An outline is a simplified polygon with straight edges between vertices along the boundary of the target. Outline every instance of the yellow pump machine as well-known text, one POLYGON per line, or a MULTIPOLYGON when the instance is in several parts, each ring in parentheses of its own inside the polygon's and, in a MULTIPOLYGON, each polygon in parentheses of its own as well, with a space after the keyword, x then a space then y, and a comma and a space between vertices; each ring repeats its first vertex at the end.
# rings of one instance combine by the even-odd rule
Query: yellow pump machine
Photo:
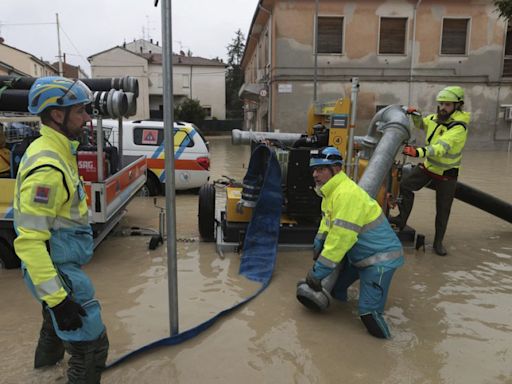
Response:
MULTIPOLYGON (((279 241, 279 246, 309 247, 316 233, 320 218, 320 206, 321 200, 314 191, 314 184, 309 167, 310 150, 326 146, 335 146, 344 158, 344 170, 355 182, 361 178, 368 166, 371 155, 367 153, 369 147, 375 147, 383 133, 373 130, 374 136, 354 137, 355 113, 357 104, 358 80, 353 78, 351 97, 340 98, 334 102, 322 103, 314 103, 308 111, 306 135, 296 134, 252 132, 234 130, 232 134, 233 144, 264 144, 273 146, 281 167, 284 202, 279 241)), ((207 241, 216 241, 220 251, 241 245, 247 225, 251 218, 252 212, 251 204, 244 200, 242 184, 231 180, 225 185, 226 201, 225 210, 221 210, 218 216, 215 211, 215 184, 205 184, 199 192, 199 227, 201 238, 207 241)), ((386 214, 397 199, 399 187, 399 166, 394 161, 379 187, 375 197, 386 214)))

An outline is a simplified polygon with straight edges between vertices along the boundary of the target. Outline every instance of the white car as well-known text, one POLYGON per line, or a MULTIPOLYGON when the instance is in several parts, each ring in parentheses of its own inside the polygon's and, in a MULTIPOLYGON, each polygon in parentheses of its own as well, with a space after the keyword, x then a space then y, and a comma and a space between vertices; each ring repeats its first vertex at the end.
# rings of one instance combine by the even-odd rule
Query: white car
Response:
MULTIPOLYGON (((163 192, 166 179, 165 175, 164 150, 164 125, 163 121, 138 120, 136 121, 123 121, 123 144, 122 148, 124 161, 145 155, 147 159, 148 171, 146 187, 149 195, 153 196, 163 192)), ((175 122, 174 128, 175 178, 176 190, 196 189, 208 182, 210 175, 210 160, 208 143, 195 125, 191 123, 181 122, 175 122)), ((107 139, 113 147, 118 147, 118 120, 106 120, 101 121, 107 139)), ((96 126, 96 120, 92 124, 96 126)))

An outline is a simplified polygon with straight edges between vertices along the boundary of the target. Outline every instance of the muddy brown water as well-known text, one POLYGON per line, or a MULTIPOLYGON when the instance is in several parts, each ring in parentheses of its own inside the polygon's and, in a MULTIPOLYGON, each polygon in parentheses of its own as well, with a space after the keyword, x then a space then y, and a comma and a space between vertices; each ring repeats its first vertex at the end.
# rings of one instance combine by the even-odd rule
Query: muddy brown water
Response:
MULTIPOLYGON (((357 316, 357 285, 351 289, 349 303, 334 303, 325 314, 310 313, 295 300, 295 282, 304 276, 312 263, 310 251, 280 252, 271 285, 259 297, 217 323, 197 337, 180 345, 152 350, 104 373, 102 383, 399 383, 512 383, 512 225, 461 202, 454 202, 446 240, 449 256, 443 258, 432 253, 431 245, 434 228, 434 193, 427 189, 418 193, 410 224, 427 238, 426 252, 406 248, 406 263, 394 276, 385 313, 394 338, 388 341, 377 340, 368 335, 357 316)), ((96 250, 94 260, 84 268, 94 282, 111 342, 109 361, 152 341, 169 336, 166 258, 165 247, 149 252, 146 238, 110 236, 96 250)), ((197 195, 179 193, 177 197, 179 320, 180 331, 187 330, 254 292, 259 286, 238 276, 239 255, 228 252, 223 260, 216 254, 214 244, 198 242, 197 219, 197 195)), ((0 383, 65 383, 66 362, 55 367, 33 371, 33 356, 41 320, 40 308, 27 291, 17 270, 0 270, 0 290, 3 298, 0 305, 0 383)), ((467 151, 463 160, 464 167, 460 180, 507 201, 512 202, 512 156, 505 153, 467 151)), ((232 147, 228 138, 211 138, 212 179, 227 175, 242 179, 249 157, 249 147, 232 147)), ((129 206, 123 226, 158 227, 158 212, 149 198, 136 198, 129 206)))

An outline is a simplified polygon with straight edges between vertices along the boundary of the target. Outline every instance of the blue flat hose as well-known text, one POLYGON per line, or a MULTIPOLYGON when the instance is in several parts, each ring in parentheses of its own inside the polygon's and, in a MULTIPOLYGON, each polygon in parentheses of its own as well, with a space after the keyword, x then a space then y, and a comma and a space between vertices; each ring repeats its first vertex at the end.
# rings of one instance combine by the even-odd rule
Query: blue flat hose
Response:
POLYGON ((181 333, 152 342, 124 355, 107 365, 107 370, 137 355, 157 347, 174 345, 179 344, 196 336, 211 326, 220 318, 228 314, 253 299, 266 289, 270 282, 275 264, 277 253, 278 241, 282 203, 281 172, 275 153, 266 146, 260 145, 254 151, 251 157, 246 179, 257 179, 256 174, 264 175, 259 198, 253 210, 252 217, 246 232, 240 266, 239 273, 250 280, 262 283, 260 289, 255 293, 229 308, 225 309, 206 321, 181 333))

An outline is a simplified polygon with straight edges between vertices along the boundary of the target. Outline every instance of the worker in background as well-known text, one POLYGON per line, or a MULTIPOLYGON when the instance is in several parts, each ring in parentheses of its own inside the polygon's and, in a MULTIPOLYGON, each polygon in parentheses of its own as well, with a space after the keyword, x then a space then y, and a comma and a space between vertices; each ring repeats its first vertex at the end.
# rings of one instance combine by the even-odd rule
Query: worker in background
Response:
POLYGON ((443 241, 455 192, 462 157, 462 153, 467 137, 467 129, 470 122, 470 113, 462 110, 464 102, 464 90, 458 86, 450 86, 441 90, 435 99, 438 103, 437 114, 432 114, 422 118, 413 107, 408 107, 408 112, 413 114, 413 120, 416 126, 426 132, 425 147, 404 146, 403 152, 406 156, 425 158, 424 162, 413 167, 410 173, 404 173, 400 186, 402 199, 399 205, 400 214, 390 220, 401 229, 405 226, 412 209, 414 200, 414 192, 430 184, 436 191, 436 207, 435 234, 433 246, 434 250, 438 255, 443 256, 447 254, 443 241))
POLYGON ((14 202, 14 223, 18 235, 14 243, 16 253, 21 259, 24 279, 30 290, 43 305, 43 322, 35 355, 35 368, 53 365, 62 359, 66 350, 70 356, 68 371, 68 383, 98 383, 107 358, 109 343, 93 285, 81 268, 93 256, 93 233, 88 221, 88 210, 85 191, 78 174, 76 151, 78 144, 74 139, 80 135, 83 124, 91 120, 85 108, 92 99, 92 93, 84 83, 60 77, 44 77, 36 79, 29 92, 29 112, 40 116, 42 123, 41 136, 28 147, 21 161, 16 180, 14 202))
POLYGON ((402 246, 383 213, 378 203, 342 171, 342 157, 335 147, 325 147, 320 150, 312 151, 310 162, 317 193, 322 196, 322 219, 314 243, 314 253, 315 263, 306 278, 306 283, 315 291, 322 290, 321 281, 338 268, 342 268, 331 294, 341 301, 347 301, 347 290, 356 280, 360 278, 359 316, 370 334, 379 338, 390 338, 390 332, 382 315, 392 277, 396 269, 402 265, 404 261, 402 246))
POLYGON ((0 123, 0 178, 10 178, 10 158, 11 152, 6 146, 6 138, 5 134, 3 130, 3 127, 0 123))

